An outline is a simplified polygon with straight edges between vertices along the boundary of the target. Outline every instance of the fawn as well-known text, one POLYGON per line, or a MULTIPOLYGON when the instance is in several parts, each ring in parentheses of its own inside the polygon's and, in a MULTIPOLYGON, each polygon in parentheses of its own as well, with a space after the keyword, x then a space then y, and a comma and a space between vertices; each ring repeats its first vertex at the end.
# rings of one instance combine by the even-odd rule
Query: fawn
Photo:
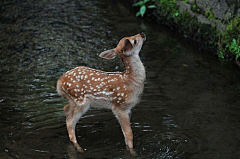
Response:
POLYGON ((144 33, 141 33, 134 36, 122 38, 116 48, 102 52, 99 56, 106 59, 112 59, 118 56, 122 61, 125 67, 125 72, 106 72, 82 66, 77 67, 63 74, 57 82, 57 92, 63 97, 68 100, 69 104, 64 107, 64 111, 66 115, 66 124, 70 140, 72 141, 79 152, 83 152, 83 150, 77 142, 75 131, 76 124, 80 118, 90 107, 105 108, 111 109, 120 123, 125 139, 125 141, 127 148, 133 156, 137 155, 133 147, 133 135, 130 123, 130 118, 131 110, 140 100, 140 96, 143 90, 145 77, 145 69, 140 59, 139 54, 144 41, 147 39, 144 33))

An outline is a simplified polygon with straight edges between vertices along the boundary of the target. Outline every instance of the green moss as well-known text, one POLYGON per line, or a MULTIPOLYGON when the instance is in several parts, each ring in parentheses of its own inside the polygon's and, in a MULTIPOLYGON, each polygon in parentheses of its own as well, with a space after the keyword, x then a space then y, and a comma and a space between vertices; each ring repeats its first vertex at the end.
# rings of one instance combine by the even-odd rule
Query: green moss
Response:
POLYGON ((159 6, 161 7, 162 13, 166 16, 170 16, 171 18, 175 18, 179 16, 178 6, 177 8, 176 4, 176 0, 159 0, 159 6))
POLYGON ((240 17, 237 17, 235 18, 229 22, 229 25, 227 27, 227 31, 236 31, 234 30, 239 31, 240 31, 240 17))
POLYGON ((196 5, 198 4, 194 4, 192 5, 192 9, 195 13, 196 12, 200 13, 201 11, 201 9, 196 5))
POLYGON ((214 16, 211 10, 208 11, 207 12, 206 10, 205 15, 207 18, 207 19, 211 20, 210 19, 217 21, 216 17, 214 16))
POLYGON ((234 59, 238 60, 240 56, 240 18, 238 17, 235 18, 229 22, 228 27, 227 25, 227 30, 224 34, 220 35, 221 37, 221 39, 219 43, 219 58, 223 61, 227 61, 230 59, 234 59))

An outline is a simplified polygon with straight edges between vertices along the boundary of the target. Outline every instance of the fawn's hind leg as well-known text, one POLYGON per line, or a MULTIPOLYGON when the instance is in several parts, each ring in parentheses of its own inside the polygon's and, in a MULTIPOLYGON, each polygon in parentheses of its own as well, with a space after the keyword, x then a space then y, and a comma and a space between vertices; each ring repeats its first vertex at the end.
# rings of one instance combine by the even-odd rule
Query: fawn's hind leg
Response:
POLYGON ((70 104, 66 104, 68 105, 64 106, 64 112, 67 117, 70 111, 70 104))
POLYGON ((84 98, 83 102, 79 103, 70 104, 69 107, 67 104, 67 107, 65 106, 64 109, 67 108, 68 111, 67 113, 66 122, 68 132, 70 141, 72 141, 77 150, 78 151, 82 153, 84 152, 83 150, 77 142, 76 136, 75 133, 75 128, 77 123, 83 114, 89 109, 90 105, 86 98, 85 100, 84 98))

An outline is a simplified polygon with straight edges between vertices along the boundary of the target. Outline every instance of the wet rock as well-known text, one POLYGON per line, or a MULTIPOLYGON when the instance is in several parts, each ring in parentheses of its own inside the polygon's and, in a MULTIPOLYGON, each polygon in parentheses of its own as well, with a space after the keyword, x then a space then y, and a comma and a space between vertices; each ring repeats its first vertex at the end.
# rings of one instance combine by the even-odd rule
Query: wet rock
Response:
POLYGON ((182 15, 184 12, 187 12, 193 16, 195 15, 193 11, 191 9, 191 5, 186 3, 183 1, 177 1, 176 3, 179 7, 179 11, 182 15))
POLYGON ((240 7, 237 11, 237 16, 240 17, 240 7))
MULTIPOLYGON (((195 16, 197 18, 198 22, 202 23, 203 24, 208 24, 212 26, 212 27, 216 27, 216 29, 222 33, 224 33, 226 29, 226 25, 222 23, 219 21, 214 21, 216 20, 206 18, 205 15, 200 14, 193 11, 192 12, 191 5, 192 4, 188 4, 184 2, 186 1, 177 1, 176 3, 179 7, 179 12, 182 14, 186 12, 188 12, 191 16, 195 16)), ((208 1, 207 0, 204 4, 202 0, 200 4, 201 7, 205 7, 208 8, 204 10, 209 11, 211 8, 210 4, 212 4, 212 3, 208 1)))
POLYGON ((197 16, 198 21, 201 23, 205 24, 209 24, 214 27, 215 25, 214 21, 210 20, 209 20, 204 16, 200 14, 197 16))
POLYGON ((234 9, 228 6, 228 5, 225 0, 196 0, 196 3, 199 8, 204 11, 207 12, 207 11, 211 11, 216 18, 222 20, 228 20, 229 18, 229 16, 233 15, 234 11, 234 9))
POLYGON ((210 1, 208 0, 196 0, 196 5, 200 8, 206 12, 207 11, 211 10, 212 8, 213 3, 212 2, 211 0, 210 1))
POLYGON ((188 0, 188 3, 192 4, 195 3, 195 0, 188 0))
POLYGON ((227 25, 220 22, 217 22, 216 25, 216 29, 222 33, 224 33, 226 31, 227 25))

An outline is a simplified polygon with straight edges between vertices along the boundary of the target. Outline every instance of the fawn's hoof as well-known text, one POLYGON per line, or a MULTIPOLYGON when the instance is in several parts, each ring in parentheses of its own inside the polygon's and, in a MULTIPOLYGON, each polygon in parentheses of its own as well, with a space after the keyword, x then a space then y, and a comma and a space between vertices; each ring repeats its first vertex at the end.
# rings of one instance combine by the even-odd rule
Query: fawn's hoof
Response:
POLYGON ((78 143, 74 143, 74 145, 78 152, 83 153, 84 153, 84 151, 78 143))
POLYGON ((129 151, 131 155, 131 156, 135 157, 139 156, 138 155, 134 149, 135 148, 130 148, 127 146, 126 145, 127 151, 129 151))
POLYGON ((135 157, 139 156, 138 155, 134 149, 132 148, 133 149, 129 149, 129 151, 131 155, 131 156, 135 157))

